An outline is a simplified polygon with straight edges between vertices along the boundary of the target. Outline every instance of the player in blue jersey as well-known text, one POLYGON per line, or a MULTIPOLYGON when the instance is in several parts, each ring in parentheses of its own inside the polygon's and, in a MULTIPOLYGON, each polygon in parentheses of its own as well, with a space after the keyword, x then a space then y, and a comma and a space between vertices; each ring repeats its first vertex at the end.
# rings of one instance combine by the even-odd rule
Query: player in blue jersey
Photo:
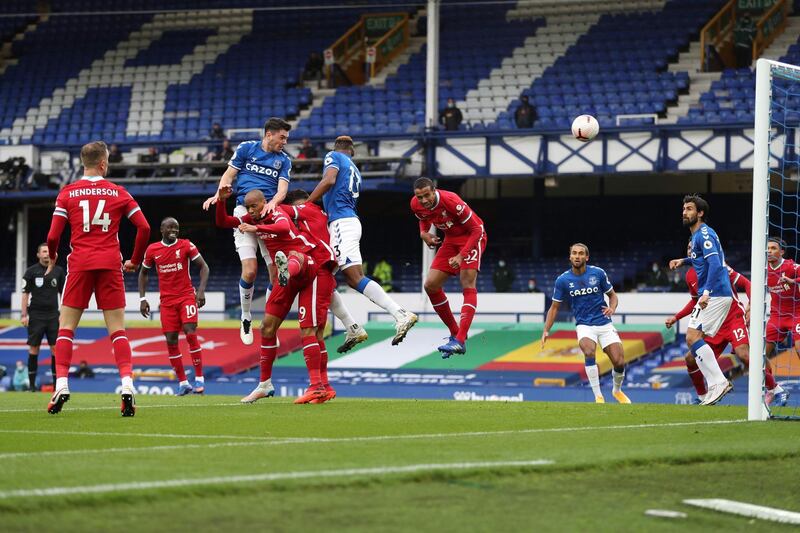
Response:
POLYGON ((697 194, 684 196, 682 217, 683 223, 691 232, 691 248, 689 257, 698 277, 698 300, 691 314, 686 334, 686 341, 707 383, 707 393, 700 405, 713 405, 732 389, 732 383, 723 375, 712 349, 704 340, 704 336, 713 337, 718 333, 727 316, 733 301, 733 293, 722 247, 716 232, 703 222, 709 211, 709 203, 697 194))
POLYGON ((599 370, 595 359, 598 341, 614 367, 612 368, 613 384, 612 394, 619 403, 628 404, 631 400, 620 390, 624 381, 625 361, 622 342, 613 325, 611 318, 618 305, 618 298, 604 270, 598 267, 587 264, 589 257, 589 249, 585 244, 575 243, 570 248, 570 258, 571 268, 560 275, 556 281, 551 305, 546 317, 541 343, 543 349, 554 323, 562 301, 569 298, 571 307, 576 323, 576 331, 579 342, 579 346, 585 357, 585 371, 594 394, 596 403, 605 403, 599 382, 599 370), (608 295, 608 304, 606 305, 605 295, 608 295))
POLYGON ((334 250, 338 264, 349 286, 359 291, 377 305, 391 314, 395 320, 396 333, 392 341, 393 346, 399 344, 418 319, 417 315, 401 308, 383 289, 379 284, 364 275, 360 247, 362 228, 356 212, 356 204, 360 194, 361 174, 351 158, 355 155, 353 140, 348 136, 338 136, 334 144, 334 150, 325 155, 324 159, 323 178, 308 198, 308 204, 323 199, 324 209, 328 213, 331 246, 334 250))
MULTIPOLYGON (((267 200, 266 212, 271 212, 282 203, 287 193, 291 170, 291 158, 283 150, 288 140, 288 133, 291 129, 291 125, 283 119, 274 117, 267 120, 264 126, 264 137, 260 140, 245 141, 238 146, 219 184, 219 190, 231 186, 235 180, 236 207, 233 214, 238 217, 244 216, 247 211, 243 204, 245 195, 252 190, 261 190, 267 200)), ((241 310, 241 321, 240 336, 243 343, 250 346, 253 342, 251 307, 258 264, 256 250, 260 250, 269 270, 270 283, 267 293, 268 294, 276 275, 276 271, 264 243, 252 233, 244 233, 234 228, 233 233, 236 250, 240 258, 242 269, 239 287, 241 310)), ((203 209, 207 210, 219 200, 219 191, 204 202, 203 209)))

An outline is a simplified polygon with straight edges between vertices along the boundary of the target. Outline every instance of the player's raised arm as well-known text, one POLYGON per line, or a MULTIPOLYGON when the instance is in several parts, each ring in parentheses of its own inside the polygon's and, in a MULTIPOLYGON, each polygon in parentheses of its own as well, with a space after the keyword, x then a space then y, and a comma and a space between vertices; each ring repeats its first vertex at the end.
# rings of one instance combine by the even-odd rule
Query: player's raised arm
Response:
POLYGON ((323 178, 317 185, 309 196, 306 203, 315 203, 321 199, 326 192, 332 188, 336 181, 337 175, 339 171, 339 167, 337 162, 330 153, 325 157, 324 166, 323 178))
POLYGON ((238 174, 239 170, 232 165, 235 159, 232 159, 228 167, 222 176, 219 183, 217 192, 212 196, 205 200, 202 206, 204 210, 208 210, 210 206, 216 204, 220 198, 220 190, 231 187, 238 174))

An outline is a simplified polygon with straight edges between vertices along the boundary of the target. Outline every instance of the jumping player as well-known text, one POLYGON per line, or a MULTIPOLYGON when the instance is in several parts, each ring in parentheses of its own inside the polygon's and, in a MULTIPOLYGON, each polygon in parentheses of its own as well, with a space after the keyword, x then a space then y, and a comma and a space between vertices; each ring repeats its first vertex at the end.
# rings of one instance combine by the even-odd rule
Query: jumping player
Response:
POLYGON ((433 307, 450 332, 449 342, 437 348, 445 359, 454 354, 466 353, 465 341, 477 307, 477 277, 487 242, 487 237, 482 220, 458 195, 452 192, 437 189, 431 180, 423 177, 414 182, 414 196, 411 200, 411 210, 419 220, 420 236, 424 243, 432 249, 441 244, 425 280, 424 287, 433 307), (448 299, 442 288, 449 277, 459 275, 463 293, 463 301, 459 324, 455 321, 448 299), (444 232, 444 240, 429 232, 431 225, 444 232))
POLYGON ((707 393, 700 405, 711 405, 716 403, 730 391, 733 387, 721 371, 712 348, 705 342, 704 337, 714 338, 720 330, 733 304, 733 293, 725 263, 724 253, 718 235, 705 222, 709 209, 708 202, 697 194, 684 196, 683 201, 682 222, 691 232, 691 249, 689 257, 698 278, 697 292, 700 296, 691 314, 686 335, 686 341, 708 386, 707 393))
MULTIPOLYGON (((203 209, 207 210, 219 200, 219 190, 229 187, 236 181, 236 206, 234 216, 244 216, 247 212, 244 206, 245 195, 252 190, 260 190, 269 201, 266 205, 266 211, 273 211, 283 200, 287 192, 291 171, 291 159, 283 149, 288 141, 288 133, 291 129, 291 125, 283 119, 273 117, 267 120, 264 126, 264 137, 260 140, 245 141, 240 144, 228 164, 228 168, 220 179, 218 191, 203 203, 203 209)), ((242 270, 239 288, 241 311, 240 338, 245 345, 251 345, 253 341, 251 308, 258 263, 256 252, 259 248, 269 269, 270 283, 267 292, 267 297, 275 279, 275 268, 264 244, 252 234, 247 234, 234 229, 233 233, 235 246, 241 262, 242 270)))
POLYGON ((68 374, 72 356, 74 332, 91 297, 95 295, 98 309, 102 310, 121 378, 121 416, 135 416, 135 406, 130 345, 124 329, 125 291, 122 272, 134 272, 142 260, 149 238, 150 227, 138 204, 124 188, 105 180, 108 169, 108 150, 105 142, 97 141, 83 145, 80 156, 85 172, 81 179, 64 187, 58 195, 47 240, 50 257, 49 273, 55 265, 61 233, 68 223, 71 231, 70 244, 72 250, 67 259, 67 278, 63 296, 56 350, 56 383, 54 393, 48 405, 48 413, 57 414, 69 399, 68 374), (132 258, 123 264, 118 237, 119 223, 125 216, 138 228, 132 258))
POLYGON ((265 317, 261 327, 260 382, 250 394, 242 399, 241 403, 251 403, 274 394, 274 387, 271 382, 272 367, 277 354, 277 331, 287 314, 295 298, 299 296, 299 318, 304 356, 309 374, 310 388, 294 403, 309 403, 313 400, 327 401, 328 395, 323 387, 320 371, 320 346, 316 336, 321 317, 326 316, 333 287, 324 287, 324 279, 317 278, 318 262, 311 256, 314 246, 296 227, 280 209, 270 212, 262 220, 261 215, 266 203, 263 193, 259 190, 250 191, 245 198, 245 205, 248 213, 239 218, 227 215, 224 201, 231 193, 229 188, 219 190, 220 201, 216 208, 216 222, 218 226, 229 228, 237 227, 240 231, 253 234, 265 241, 270 252, 274 257, 278 272, 278 284, 271 293, 266 303, 265 317))
POLYGON ((329 218, 329 228, 331 236, 331 246, 335 252, 338 264, 349 286, 363 294, 374 303, 392 315, 395 320, 396 333, 392 341, 392 345, 398 345, 418 320, 417 315, 405 310, 390 297, 379 284, 364 275, 360 247, 362 229, 360 221, 356 213, 356 204, 360 194, 361 180, 360 172, 351 159, 355 154, 353 140, 348 136, 340 136, 335 140, 334 151, 329 152, 324 158, 323 178, 310 195, 307 202, 311 204, 323 199, 323 207, 329 218))
POLYGON ((615 312, 618 305, 618 298, 604 270, 592 265, 588 265, 589 249, 585 244, 575 243, 570 248, 570 258, 571 268, 560 275, 556 281, 551 305, 546 317, 541 343, 543 349, 556 318, 561 302, 568 297, 576 323, 576 332, 579 342, 579 346, 585 357, 585 371, 597 403, 605 403, 599 382, 599 371, 595 358, 598 341, 611 362, 613 382, 612 394, 619 403, 628 404, 632 402, 621 390, 625 374, 625 360, 622 342, 613 325, 611 317, 615 312), (604 295, 608 295, 608 306, 605 300, 604 295))
POLYGON ((160 318, 167 345, 169 360, 179 380, 178 397, 191 393, 202 394, 205 390, 202 360, 202 349, 197 337, 198 310, 205 305, 205 290, 209 276, 209 268, 194 244, 186 239, 179 239, 179 223, 175 218, 169 217, 161 221, 160 230, 162 237, 161 241, 148 245, 138 279, 138 285, 140 297, 140 312, 147 319, 150 314, 150 306, 145 294, 149 279, 149 271, 154 265, 158 274, 160 298, 160 318), (185 336, 195 373, 195 384, 193 389, 186 376, 179 344, 179 333, 182 329, 185 336), (196 293, 191 281, 190 262, 200 267, 200 281, 196 293))

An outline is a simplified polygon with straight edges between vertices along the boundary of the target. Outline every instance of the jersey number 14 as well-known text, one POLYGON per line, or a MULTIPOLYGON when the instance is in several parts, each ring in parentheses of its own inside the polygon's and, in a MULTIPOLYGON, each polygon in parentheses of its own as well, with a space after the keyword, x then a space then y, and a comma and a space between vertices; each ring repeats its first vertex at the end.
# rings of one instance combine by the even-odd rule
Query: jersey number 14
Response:
POLYGON ((90 232, 91 226, 96 225, 101 227, 103 232, 108 232, 111 221, 109 214, 103 211, 107 200, 103 199, 99 200, 93 216, 90 221, 90 204, 89 200, 83 200, 79 202, 79 206, 81 207, 83 216, 82 219, 83 232, 90 232))

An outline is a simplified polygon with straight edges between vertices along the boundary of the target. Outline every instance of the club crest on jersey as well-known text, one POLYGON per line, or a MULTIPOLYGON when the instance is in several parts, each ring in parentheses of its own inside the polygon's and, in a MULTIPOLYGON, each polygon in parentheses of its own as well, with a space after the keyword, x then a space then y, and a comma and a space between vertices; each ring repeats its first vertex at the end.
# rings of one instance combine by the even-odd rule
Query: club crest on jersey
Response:
POLYGON ((598 279, 594 276, 591 276, 588 278, 588 282, 590 286, 594 286, 598 283, 598 279))
POLYGON ((176 251, 175 249, 176 257, 176 258, 180 258, 180 251, 178 248, 176 251))
POLYGON ((280 170, 282 165, 282 163, 280 160, 277 160, 273 161, 273 166, 276 170, 280 170))

